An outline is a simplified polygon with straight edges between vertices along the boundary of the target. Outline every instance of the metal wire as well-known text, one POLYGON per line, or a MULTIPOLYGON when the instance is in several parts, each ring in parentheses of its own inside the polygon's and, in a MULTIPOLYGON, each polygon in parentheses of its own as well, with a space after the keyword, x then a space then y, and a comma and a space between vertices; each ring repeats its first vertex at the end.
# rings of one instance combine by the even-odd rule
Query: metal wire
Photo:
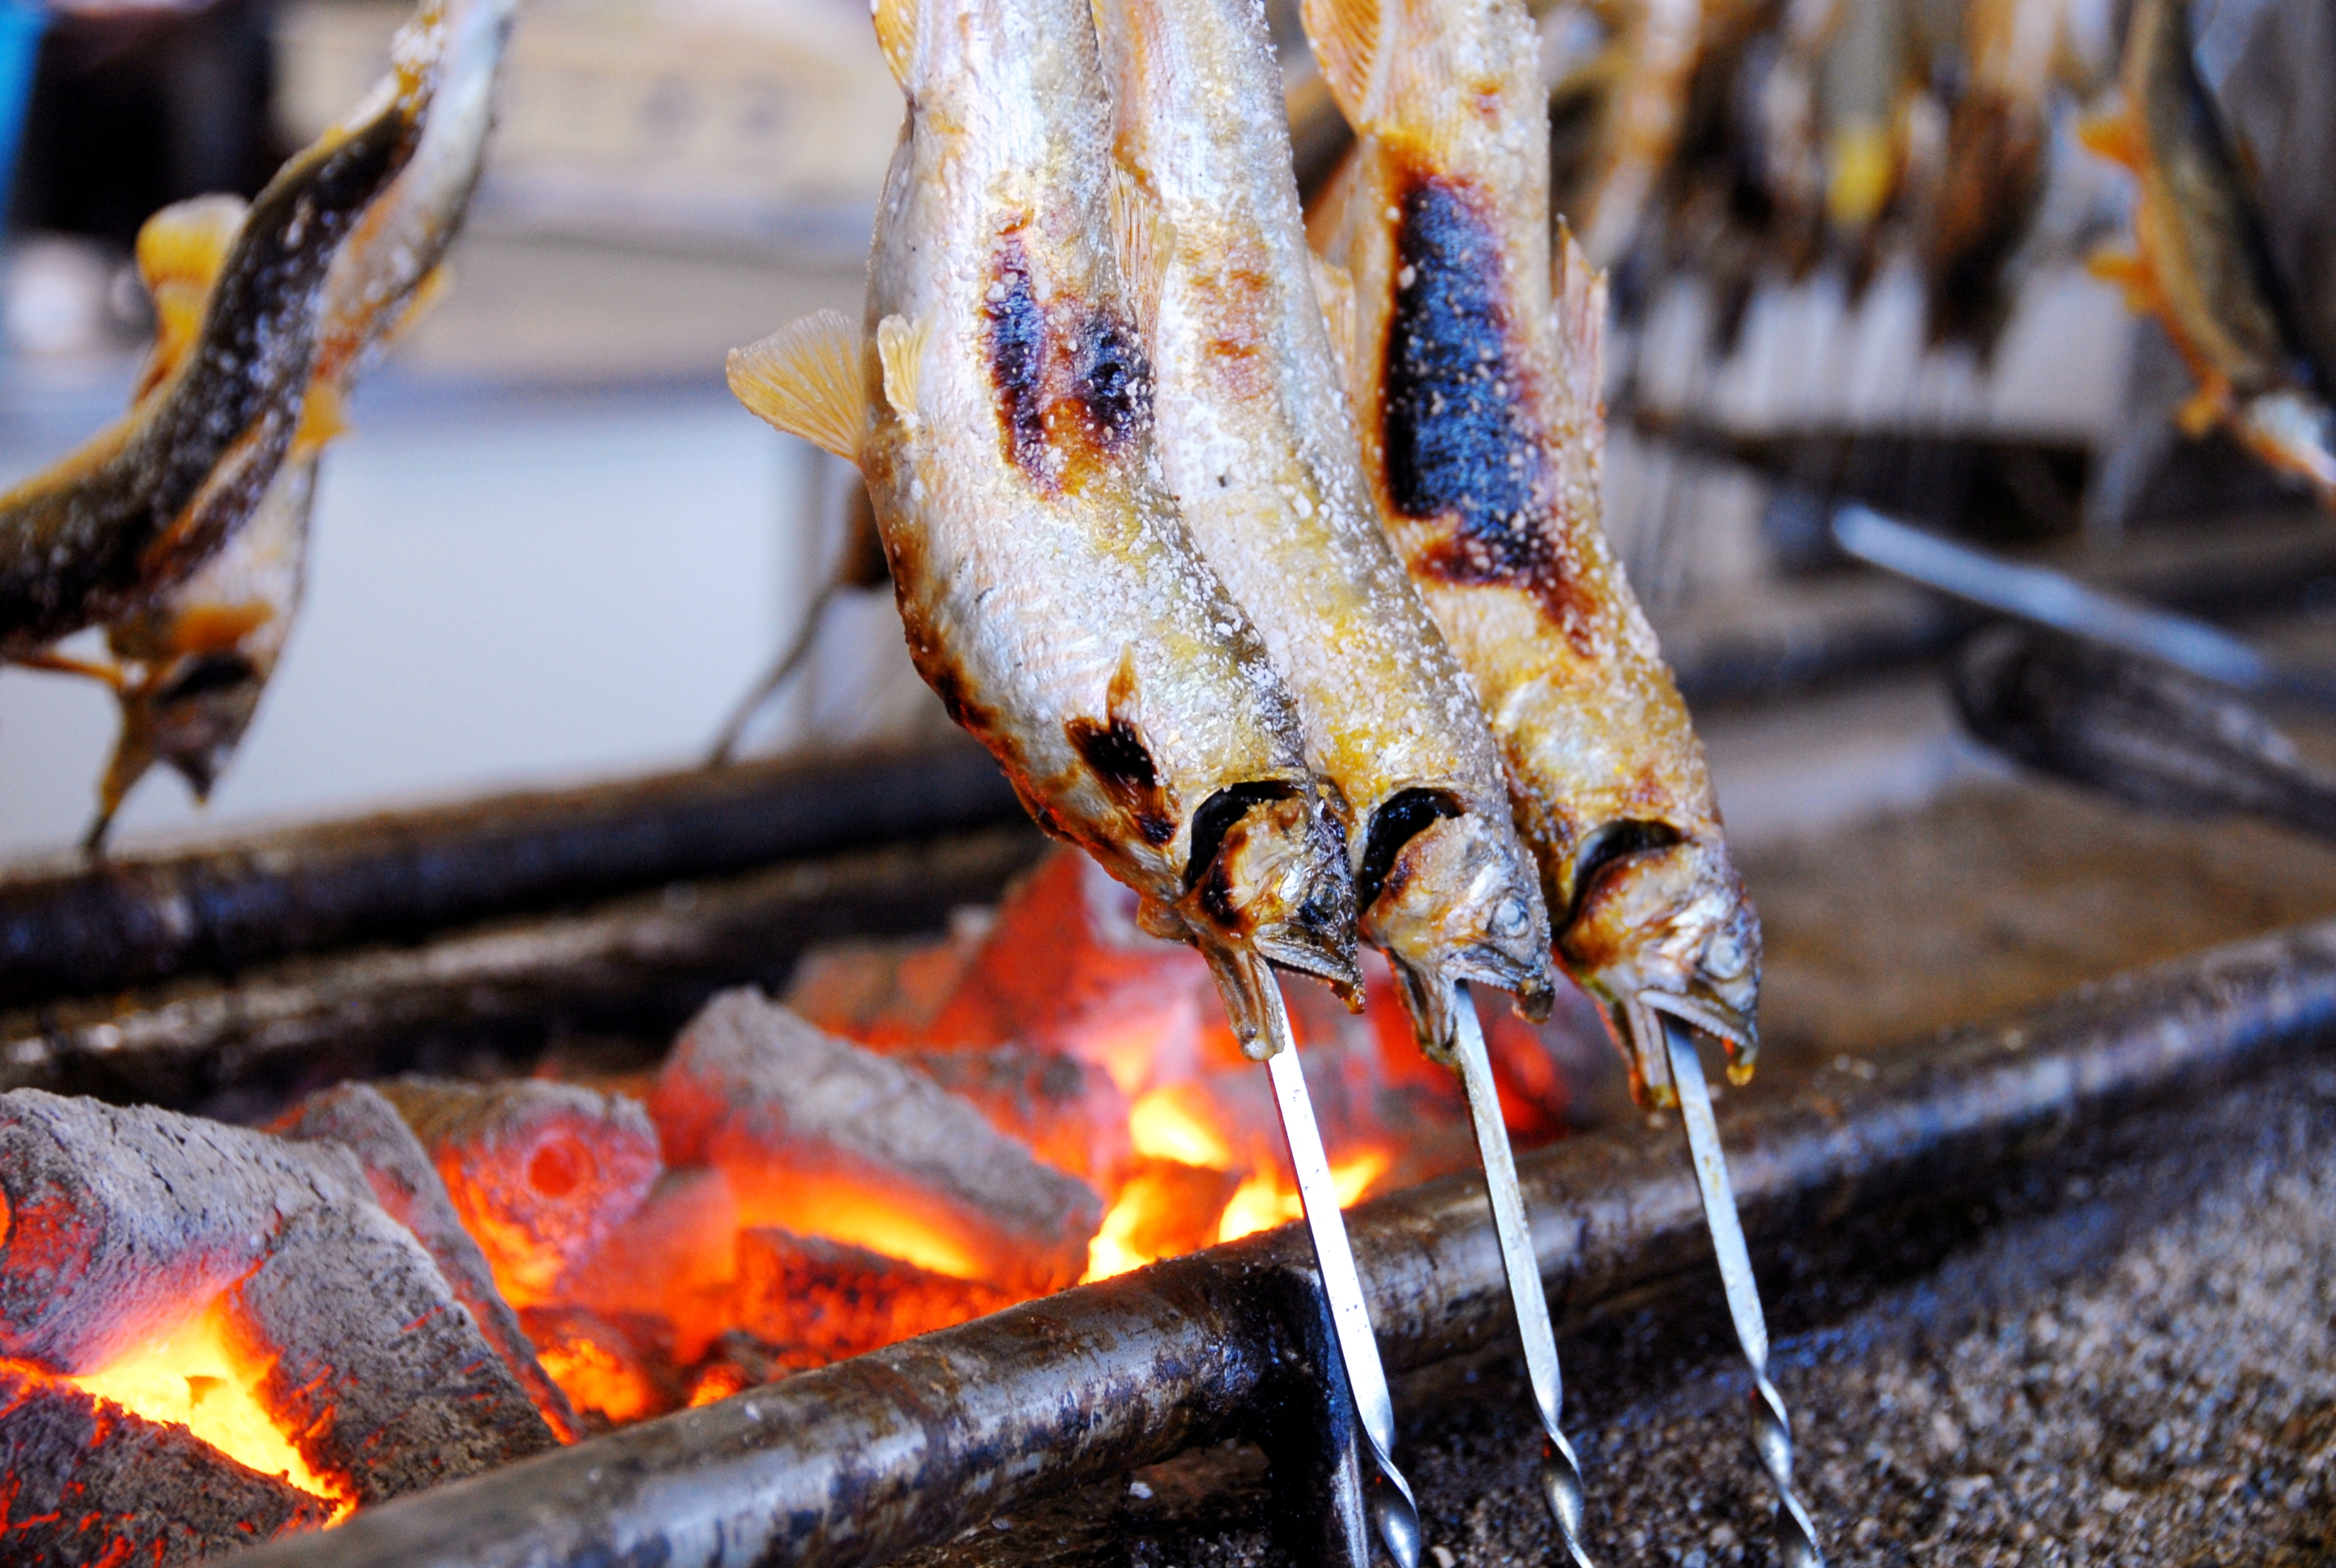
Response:
POLYGON ((1455 986, 1456 1050, 1491 1201, 1504 1266, 1517 1321, 1530 1381, 1546 1437, 1542 1475, 1543 1489, 1568 1556, 1578 1568, 1591 1568, 1583 1540, 1585 1514, 1584 1491, 1578 1461, 1562 1429, 1562 1384, 1555 1339, 1523 1202, 1480 1022, 1465 982, 1455 986))
POLYGON ((1779 1543, 1785 1568, 1823 1568, 1824 1559, 1812 1519, 1792 1487, 1793 1451, 1788 1412, 1767 1372, 1769 1346, 1764 1315, 1740 1224, 1707 1084, 1692 1031, 1667 1015, 1662 1021, 1670 1066, 1707 1223, 1718 1258, 1730 1315, 1754 1383, 1754 1447, 1779 1496, 1779 1543))

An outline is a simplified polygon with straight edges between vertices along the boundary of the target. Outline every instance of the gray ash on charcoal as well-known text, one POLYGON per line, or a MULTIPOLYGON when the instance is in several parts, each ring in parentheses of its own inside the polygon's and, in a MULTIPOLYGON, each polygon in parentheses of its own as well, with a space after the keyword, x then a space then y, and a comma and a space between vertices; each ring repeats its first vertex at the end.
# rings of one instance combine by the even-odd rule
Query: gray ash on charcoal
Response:
POLYGON ((1077 1281, 1086 1266, 1087 1242, 1101 1222, 1102 1199, 1084 1183, 1039 1164, 1023 1145, 996 1132, 980 1113, 910 1068, 821 1030, 751 989, 716 997, 682 1034, 657 1080, 651 1105, 672 1164, 709 1164, 729 1175, 748 1222, 832 1233, 824 1211, 836 1192, 875 1191, 963 1242, 986 1279, 1023 1294, 1052 1290, 1077 1281))
POLYGON ((516 1378, 558 1436, 568 1441, 581 1429, 566 1396, 544 1372, 513 1311, 498 1290, 483 1252, 462 1225, 428 1154, 390 1102, 370 1086, 350 1083, 314 1095, 270 1130, 294 1142, 329 1142, 344 1147, 358 1159, 378 1203, 421 1243, 482 1334, 516 1378))
POLYGON ((0 1096, 0 1178, 7 1244, 0 1255, 0 1356, 49 1375, 97 1372, 134 1343, 213 1308, 246 1358, 268 1366, 261 1395, 311 1467, 344 1481, 359 1502, 381 1501, 557 1446, 553 1432, 419 1242, 380 1205, 357 1156, 335 1144, 298 1144, 170 1113, 17 1091, 0 1096))

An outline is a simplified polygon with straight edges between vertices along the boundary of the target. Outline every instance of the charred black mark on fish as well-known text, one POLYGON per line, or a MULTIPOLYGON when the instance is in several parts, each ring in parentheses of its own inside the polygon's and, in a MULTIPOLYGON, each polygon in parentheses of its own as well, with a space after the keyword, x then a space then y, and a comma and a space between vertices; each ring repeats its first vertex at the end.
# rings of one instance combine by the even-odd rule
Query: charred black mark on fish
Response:
POLYGON ((1397 242, 1396 296, 1389 321, 1381 417, 1390 501, 1406 517, 1449 520, 1449 531, 1422 563, 1429 572, 1451 583, 1515 586, 1540 596, 1562 626, 1576 626, 1587 604, 1572 578, 1544 496, 1541 433, 1520 413, 1524 373, 1511 350, 1513 319, 1503 278, 1500 232, 1463 185, 1442 177, 1425 175, 1413 179, 1402 200, 1397 242))
POLYGON ((983 310, 988 325, 988 350, 992 377, 998 391, 1008 458, 1035 482, 1048 482, 1044 387, 1047 334, 1044 313, 1037 297, 1018 231, 1009 231, 999 247, 983 310))
POLYGON ((1167 844, 1175 834, 1174 811, 1144 738, 1133 721, 1115 716, 1106 721, 1076 717, 1066 723, 1066 735, 1107 794, 1130 816, 1141 836, 1154 847, 1167 844))
POLYGON ((1435 821, 1462 814, 1460 805, 1447 794, 1422 788, 1399 792, 1374 813, 1368 833, 1363 861, 1356 877, 1356 902, 1358 910, 1368 910, 1385 894, 1401 897, 1403 875, 1396 865, 1403 848, 1435 821))
POLYGON ((1148 422, 1151 407, 1151 369, 1130 327, 1100 310, 1086 322, 1078 384, 1080 396, 1099 444, 1114 453, 1125 451, 1148 422))
POLYGON ((1076 490, 1101 458, 1123 456, 1140 437, 1151 419, 1151 369, 1133 327, 1111 308, 1077 299, 1041 299, 1018 227, 1001 235, 984 304, 990 373, 997 390, 1007 458, 1049 496, 1076 490))

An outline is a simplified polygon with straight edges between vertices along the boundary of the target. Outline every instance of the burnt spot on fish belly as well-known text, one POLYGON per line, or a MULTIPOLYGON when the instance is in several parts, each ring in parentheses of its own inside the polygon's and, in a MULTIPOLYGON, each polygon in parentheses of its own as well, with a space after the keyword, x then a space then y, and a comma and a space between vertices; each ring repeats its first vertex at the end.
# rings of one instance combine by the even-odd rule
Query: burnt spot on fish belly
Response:
POLYGON ((1149 365, 1131 327, 1100 308, 1090 315, 1081 336, 1080 364, 1076 374, 1076 392, 1095 444, 1114 455, 1126 451, 1148 425, 1151 413, 1152 379, 1149 365))
POLYGON ((1066 735, 1107 795, 1125 812, 1144 841, 1158 848, 1173 839, 1176 828, 1173 806, 1142 734, 1131 720, 1115 715, 1105 721, 1076 717, 1065 722, 1066 735))
POLYGON ((1018 230, 1008 230, 1002 238, 992 267, 992 280, 986 291, 983 313, 988 325, 987 349, 992 380, 997 391, 1007 455, 1028 478, 1043 485, 1052 485, 1046 460, 1045 377, 1047 338, 1045 313, 1037 297, 1018 230))
POLYGON ((1423 175, 1413 179, 1400 205, 1394 307, 1390 312, 1381 414, 1389 501, 1403 516, 1447 521, 1448 529, 1418 563, 1426 572, 1455 584, 1509 586, 1533 592, 1569 633, 1585 625, 1591 602, 1573 577, 1544 493, 1540 432, 1519 411, 1522 373, 1510 348, 1512 320, 1504 283, 1499 233, 1463 185, 1441 176, 1423 175))

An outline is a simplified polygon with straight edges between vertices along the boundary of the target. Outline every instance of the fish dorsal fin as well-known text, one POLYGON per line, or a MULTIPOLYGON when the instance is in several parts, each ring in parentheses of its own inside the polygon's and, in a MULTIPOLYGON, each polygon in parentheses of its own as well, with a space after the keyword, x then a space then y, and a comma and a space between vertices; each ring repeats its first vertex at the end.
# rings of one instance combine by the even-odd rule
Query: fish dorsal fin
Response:
POLYGON ((879 47, 895 81, 905 90, 908 86, 917 40, 918 0, 871 0, 871 12, 879 47))
POLYGON ((1309 253, 1309 259, 1313 291, 1323 316, 1329 338, 1348 386, 1353 385, 1358 330, 1356 297, 1351 276, 1345 268, 1309 253))
POLYGON ((1168 220, 1153 196, 1127 167, 1114 165, 1109 193, 1115 263, 1140 328, 1148 336, 1154 322, 1164 253, 1162 249, 1168 220))
POLYGON ((248 206, 241 198, 211 194, 172 204, 154 213, 140 229, 136 245, 137 266, 153 300, 156 316, 156 339, 141 371, 132 402, 141 402, 175 372, 199 336, 207 296, 225 260, 248 206))
POLYGON ((1325 79, 1349 124, 1365 131, 1375 112, 1379 79, 1387 52, 1386 34, 1404 0, 1303 0, 1302 21, 1325 79))
POLYGON ((1586 423, 1600 417, 1604 379, 1604 355, 1609 280, 1605 272, 1592 266, 1572 236, 1570 226, 1560 219, 1552 284, 1552 324, 1568 401, 1575 417, 1586 423))
POLYGON ((743 404, 774 427, 809 441, 855 463, 870 414, 861 333, 841 312, 824 308, 794 322, 750 346, 730 352, 726 364, 728 385, 743 404))
POLYGON ((900 315, 891 315, 880 321, 877 336, 885 400, 904 422, 913 425, 919 418, 919 395, 921 362, 928 332, 923 321, 912 324, 900 315))

